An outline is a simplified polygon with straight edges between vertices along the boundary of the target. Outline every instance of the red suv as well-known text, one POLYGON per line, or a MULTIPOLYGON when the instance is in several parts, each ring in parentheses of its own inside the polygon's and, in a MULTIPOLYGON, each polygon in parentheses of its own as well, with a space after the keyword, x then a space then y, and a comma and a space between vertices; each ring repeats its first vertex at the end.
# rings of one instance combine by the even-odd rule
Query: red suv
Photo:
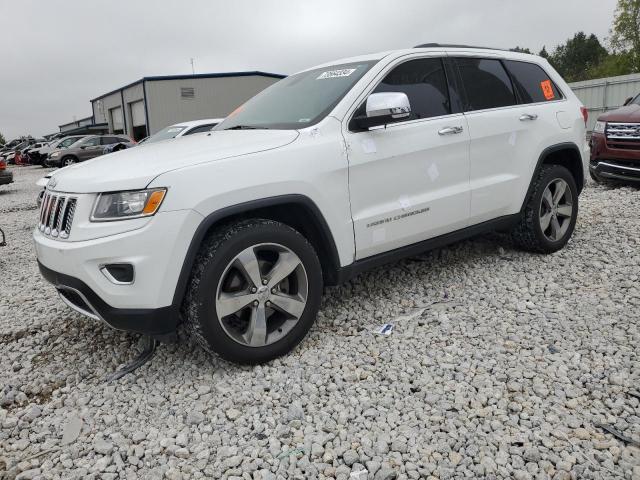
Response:
POLYGON ((629 98, 621 108, 601 115, 596 122, 590 142, 591 149, 590 168, 591 177, 597 182, 608 181, 614 181, 640 184, 640 94, 634 98, 629 98))

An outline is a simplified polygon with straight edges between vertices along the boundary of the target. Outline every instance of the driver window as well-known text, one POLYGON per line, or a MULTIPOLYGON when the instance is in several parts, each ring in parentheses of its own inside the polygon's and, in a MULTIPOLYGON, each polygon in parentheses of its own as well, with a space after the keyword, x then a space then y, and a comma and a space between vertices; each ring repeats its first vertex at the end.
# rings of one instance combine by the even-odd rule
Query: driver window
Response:
MULTIPOLYGON (((399 65, 393 69, 371 93, 388 92, 402 92, 406 94, 409 100, 411 108, 411 117, 402 119, 402 121, 435 117, 451 114, 451 106, 443 63, 440 58, 425 58, 408 61, 399 65)), ((358 114, 365 114, 366 102, 358 110, 358 114)))

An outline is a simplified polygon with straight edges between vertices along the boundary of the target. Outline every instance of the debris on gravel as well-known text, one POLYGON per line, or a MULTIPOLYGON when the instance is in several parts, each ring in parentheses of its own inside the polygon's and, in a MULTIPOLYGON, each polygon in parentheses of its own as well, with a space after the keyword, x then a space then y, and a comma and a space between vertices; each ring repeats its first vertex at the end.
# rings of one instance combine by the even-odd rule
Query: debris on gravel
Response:
POLYGON ((606 424, 629 439, 640 440, 640 399, 632 394, 640 384, 640 191, 633 188, 589 185, 580 198, 580 214, 574 237, 564 250, 548 256, 519 252, 505 234, 491 234, 417 256, 359 276, 343 286, 326 289, 318 321, 302 344, 292 354, 259 367, 236 366, 206 354, 182 334, 177 344, 161 345, 150 363, 110 385, 104 378, 135 353, 140 339, 84 317, 67 308, 38 273, 31 236, 37 218, 35 182, 48 171, 39 167, 13 168, 15 183, 0 189, 0 225, 7 235, 7 247, 0 248, 0 458, 0 477, 26 479, 98 478, 109 479, 366 479, 385 480, 465 478, 566 479, 640 479, 640 450, 596 426, 606 424), (377 335, 376 330, 384 323, 395 325, 391 336, 377 335))

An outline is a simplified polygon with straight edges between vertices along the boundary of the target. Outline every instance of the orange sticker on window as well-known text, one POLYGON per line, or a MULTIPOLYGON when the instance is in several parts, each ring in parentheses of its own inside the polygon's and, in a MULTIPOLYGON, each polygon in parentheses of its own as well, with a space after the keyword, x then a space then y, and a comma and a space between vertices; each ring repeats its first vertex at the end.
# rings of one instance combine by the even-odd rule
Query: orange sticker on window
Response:
POLYGON ((540 83, 545 99, 548 100, 555 98, 555 94, 554 93, 552 84, 550 80, 545 80, 540 83))

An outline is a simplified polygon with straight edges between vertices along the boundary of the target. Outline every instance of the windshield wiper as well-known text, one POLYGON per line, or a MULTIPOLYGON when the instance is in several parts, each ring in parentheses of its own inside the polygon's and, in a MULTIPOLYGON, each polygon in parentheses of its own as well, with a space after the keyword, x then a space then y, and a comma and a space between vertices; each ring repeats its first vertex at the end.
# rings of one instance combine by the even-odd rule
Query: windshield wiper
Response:
POLYGON ((238 125, 231 127, 224 130, 241 130, 260 129, 269 129, 266 127, 255 126, 247 125, 238 125))

